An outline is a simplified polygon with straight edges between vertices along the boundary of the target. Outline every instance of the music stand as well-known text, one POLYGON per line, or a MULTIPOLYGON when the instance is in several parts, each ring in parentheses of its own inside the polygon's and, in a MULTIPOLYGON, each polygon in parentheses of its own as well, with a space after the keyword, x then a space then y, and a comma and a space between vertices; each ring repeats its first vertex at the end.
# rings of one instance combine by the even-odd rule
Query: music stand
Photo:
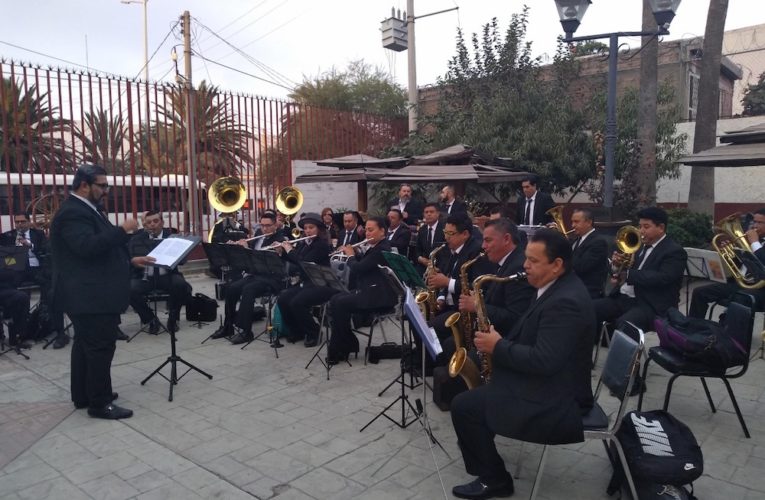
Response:
MULTIPOLYGON (((301 262, 301 266, 309 280, 314 286, 321 287, 330 288, 339 292, 347 292, 348 290, 344 283, 339 280, 335 272, 332 268, 308 262, 301 262)), ((327 336, 304 368, 306 369, 310 366, 314 359, 319 359, 326 370, 327 380, 329 380, 329 374, 332 365, 328 363, 318 355, 329 342, 329 337, 327 336)), ((350 367, 350 361, 346 360, 350 367)), ((322 316, 322 324, 324 319, 322 316)), ((319 328, 323 328, 323 324, 319 328)))
MULTIPOLYGON (((6 269, 15 272, 24 272, 28 267, 28 249, 25 247, 0 247, 0 268, 6 269)), ((22 352, 18 344, 22 342, 21 336, 17 337, 17 346, 10 346, 10 331, 8 349, 4 349, 0 344, 0 356, 10 352, 14 352, 28 360, 31 358, 22 352)))
MULTIPOLYGON (((285 271, 285 264, 276 252, 269 250, 256 250, 254 251, 246 250, 248 257, 248 265, 246 268, 250 274, 257 276, 266 276, 272 279, 284 282, 289 279, 285 271)), ((264 329, 241 347, 242 350, 256 340, 268 343, 274 349, 275 357, 279 359, 278 348, 284 347, 274 335, 272 323, 272 314, 274 298, 274 294, 270 293, 267 305, 266 325, 264 329), (268 332, 268 340, 260 338, 268 332)))
POLYGON ((702 249, 686 247, 685 249, 687 254, 686 269, 685 273, 687 277, 685 291, 686 314, 688 314, 690 304, 689 297, 690 293, 689 290, 691 282, 697 280, 709 280, 722 283, 726 283, 727 275, 726 269, 719 254, 714 251, 702 249))
POLYGON ((217 300, 225 300, 225 285, 227 282, 228 274, 231 270, 227 254, 226 247, 230 247, 233 245, 226 245, 214 243, 201 243, 211 265, 211 267, 221 269, 221 275, 218 282, 215 283, 215 295, 217 300))

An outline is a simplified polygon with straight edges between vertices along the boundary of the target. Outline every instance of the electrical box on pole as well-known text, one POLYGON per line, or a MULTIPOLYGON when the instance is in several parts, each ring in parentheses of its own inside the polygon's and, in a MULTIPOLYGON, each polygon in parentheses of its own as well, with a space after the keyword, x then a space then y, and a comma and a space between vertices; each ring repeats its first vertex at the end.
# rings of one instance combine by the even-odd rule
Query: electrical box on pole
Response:
POLYGON ((406 12, 402 14, 399 9, 397 13, 393 7, 391 10, 391 17, 382 21, 381 28, 383 47, 398 52, 405 51, 408 47, 408 42, 406 20, 406 12))

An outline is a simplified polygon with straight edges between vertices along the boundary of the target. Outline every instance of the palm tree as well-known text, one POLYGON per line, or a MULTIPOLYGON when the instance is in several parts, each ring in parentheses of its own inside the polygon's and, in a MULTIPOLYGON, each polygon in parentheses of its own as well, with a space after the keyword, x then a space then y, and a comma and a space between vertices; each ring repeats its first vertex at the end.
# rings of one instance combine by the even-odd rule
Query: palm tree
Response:
POLYGON ((123 174, 125 165, 130 164, 132 152, 128 143, 129 136, 127 124, 119 112, 110 119, 106 110, 97 110, 97 111, 85 113, 84 129, 76 132, 77 137, 82 141, 85 161, 101 165, 113 174, 123 174))
POLYGON ((72 122, 59 116, 58 108, 50 106, 48 92, 40 93, 35 85, 29 85, 26 89, 8 77, 0 80, 0 170, 23 173, 53 173, 73 170, 76 163, 76 154, 63 138, 64 133, 71 137, 72 122))
MULTIPOLYGON (((222 95, 216 86, 209 86, 203 80, 194 94, 195 120, 194 146, 197 157, 198 178, 209 183, 216 178, 225 175, 237 175, 251 167, 254 167, 255 161, 251 153, 254 149, 255 136, 236 121, 230 102, 230 97, 222 95)), ((187 95, 185 90, 174 88, 166 93, 166 104, 157 104, 157 110, 160 120, 148 130, 143 130, 139 142, 144 158, 144 164, 162 173, 185 173, 187 156, 186 139, 186 119, 187 95)))

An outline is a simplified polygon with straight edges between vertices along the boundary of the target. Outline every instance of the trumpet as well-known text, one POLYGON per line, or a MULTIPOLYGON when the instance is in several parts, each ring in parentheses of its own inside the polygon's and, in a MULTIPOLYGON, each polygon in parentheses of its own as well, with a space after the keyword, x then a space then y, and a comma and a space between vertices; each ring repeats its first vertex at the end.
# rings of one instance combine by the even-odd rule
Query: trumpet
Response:
MULTIPOLYGON (((349 246, 354 249, 367 244, 371 242, 373 238, 368 238, 364 240, 349 246)), ((344 254, 343 247, 337 250, 330 253, 329 256, 330 258, 339 256, 343 254, 344 254)))
POLYGON ((275 242, 260 250, 272 250, 279 247, 284 243, 288 243, 293 245, 301 241, 312 239, 316 237, 316 235, 307 236, 289 241, 275 242))

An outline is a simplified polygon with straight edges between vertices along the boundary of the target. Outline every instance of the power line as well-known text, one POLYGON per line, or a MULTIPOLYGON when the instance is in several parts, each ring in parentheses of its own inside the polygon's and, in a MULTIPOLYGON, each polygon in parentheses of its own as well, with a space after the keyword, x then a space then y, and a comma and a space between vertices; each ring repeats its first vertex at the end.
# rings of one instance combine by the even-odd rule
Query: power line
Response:
MULTIPOLYGON (((232 25, 242 20, 251 13, 269 0, 263 0, 251 8, 244 13, 240 15, 235 17, 233 20, 222 27, 218 28, 217 32, 222 32, 232 25)), ((211 36, 202 41, 205 42, 213 37, 211 36)))
POLYGON ((145 68, 153 59, 164 44, 173 32, 174 28, 180 23, 180 21, 176 21, 170 28, 168 32, 149 58, 140 69, 134 79, 138 78, 145 68))
POLYGON ((94 68, 92 66, 88 66, 80 64, 64 59, 31 49, 27 48, 8 42, 0 40, 0 44, 3 44, 14 48, 32 53, 51 59, 65 63, 69 65, 85 69, 89 71, 94 70, 99 73, 106 75, 118 76, 118 75, 94 68))
MULTIPOLYGON (((251 26, 260 21, 277 9, 285 4, 290 0, 283 0, 282 2, 271 9, 264 14, 241 28, 228 36, 232 37, 238 34, 247 28, 251 26)), ((218 43, 209 48, 211 50, 221 44, 218 43)))
POLYGON ((290 91, 294 89, 292 88, 272 81, 258 76, 227 65, 207 58, 199 54, 195 54, 200 58, 206 61, 211 63, 242 74, 263 81, 290 91))

